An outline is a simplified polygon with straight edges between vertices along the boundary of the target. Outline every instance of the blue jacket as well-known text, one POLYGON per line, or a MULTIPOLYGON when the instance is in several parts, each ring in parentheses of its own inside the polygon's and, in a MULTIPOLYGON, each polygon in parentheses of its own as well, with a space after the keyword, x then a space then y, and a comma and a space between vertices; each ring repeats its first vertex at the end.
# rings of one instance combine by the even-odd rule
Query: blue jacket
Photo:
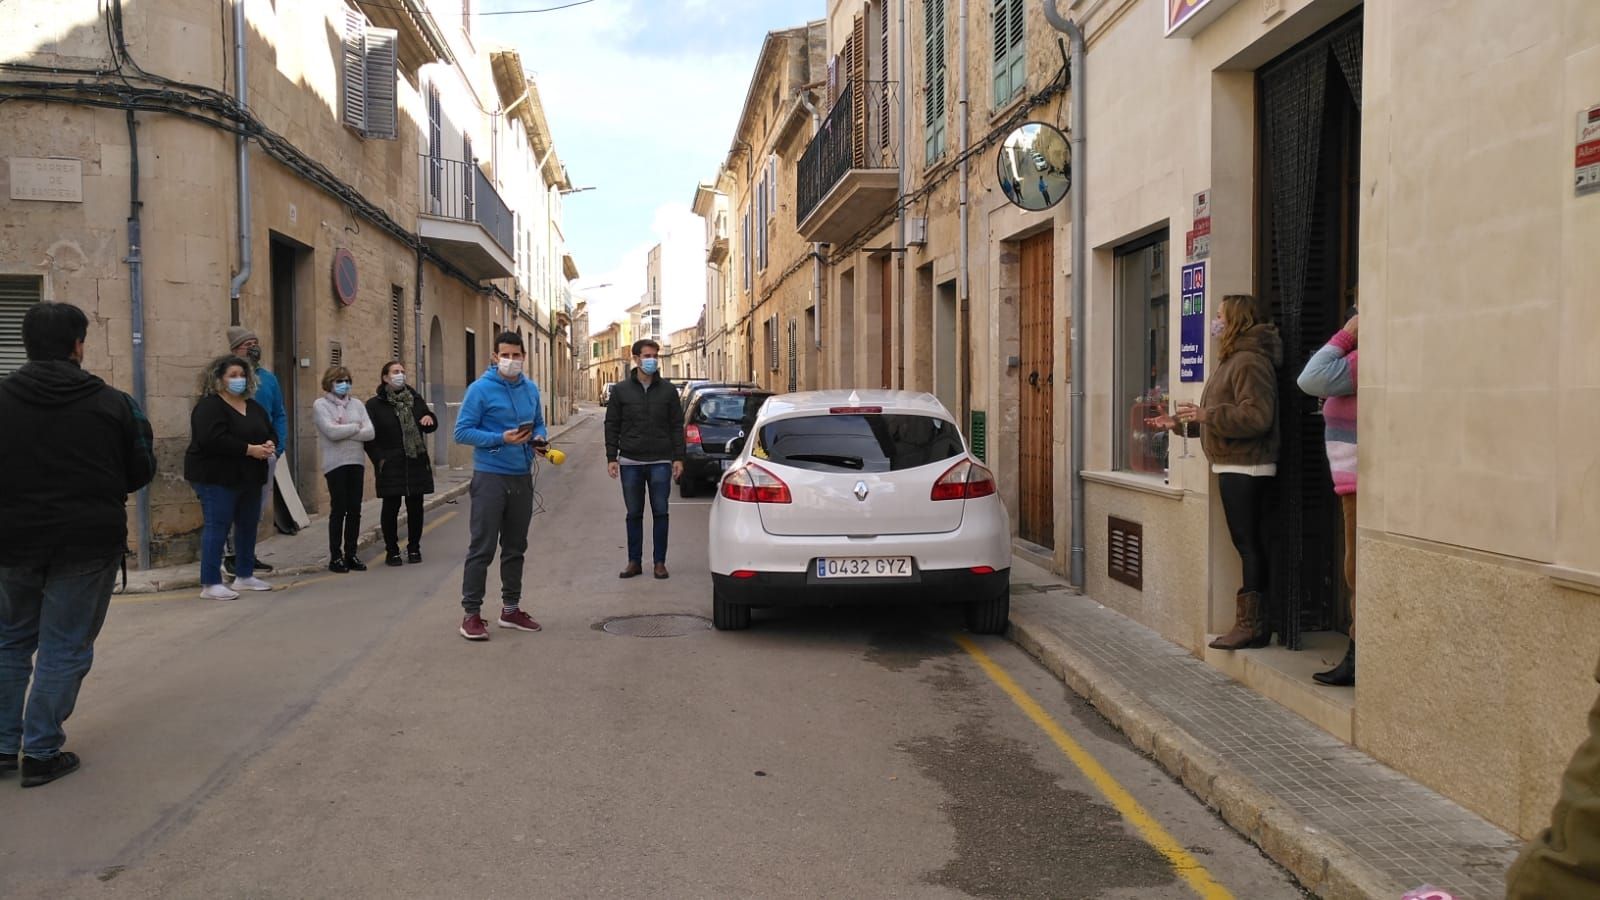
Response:
POLYGON ((515 382, 507 382, 492 365, 479 379, 469 386, 457 417, 453 435, 455 442, 475 447, 473 458, 475 471, 517 475, 531 472, 534 454, 531 444, 507 445, 503 433, 532 420, 534 436, 542 438, 547 437, 539 390, 533 381, 522 375, 515 382))
POLYGON ((253 399, 265 409, 276 436, 277 454, 281 456, 285 451, 287 446, 287 420, 281 387, 274 374, 264 368, 257 367, 255 373, 257 381, 257 388, 253 399))

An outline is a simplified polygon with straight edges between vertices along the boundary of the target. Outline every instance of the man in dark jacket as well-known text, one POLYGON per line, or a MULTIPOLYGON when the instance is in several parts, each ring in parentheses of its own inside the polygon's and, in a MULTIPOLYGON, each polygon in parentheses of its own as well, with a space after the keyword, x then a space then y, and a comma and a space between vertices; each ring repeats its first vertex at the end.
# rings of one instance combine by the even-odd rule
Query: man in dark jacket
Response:
POLYGON ((23 787, 43 785, 79 768, 78 755, 64 751, 63 723, 72 713, 81 684, 92 663, 94 642, 107 615, 114 579, 127 547, 126 497, 150 482, 156 470, 150 425, 133 399, 81 369, 89 320, 79 308, 66 303, 38 303, 23 316, 22 335, 29 362, 0 383, 0 503, 0 776, 20 767, 23 787))
POLYGON ((671 484, 681 476, 685 455, 684 421, 681 401, 676 387, 659 375, 659 344, 650 340, 639 340, 632 345, 635 368, 631 374, 612 388, 605 420, 605 439, 609 476, 621 479, 627 514, 628 563, 618 576, 629 579, 642 573, 643 509, 648 489, 653 530, 654 578, 663 579, 669 577, 665 563, 669 531, 668 501, 671 484))

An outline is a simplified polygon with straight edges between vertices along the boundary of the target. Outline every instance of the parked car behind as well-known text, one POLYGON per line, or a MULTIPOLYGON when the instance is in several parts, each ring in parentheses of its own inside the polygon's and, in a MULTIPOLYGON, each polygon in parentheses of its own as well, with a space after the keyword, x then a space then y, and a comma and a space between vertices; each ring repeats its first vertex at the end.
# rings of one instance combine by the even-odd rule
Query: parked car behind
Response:
POLYGON ((766 401, 722 481, 710 512, 709 543, 714 626, 723 631, 749 627, 751 607, 891 600, 963 603, 969 630, 986 634, 1004 631, 1009 613, 1010 526, 992 473, 971 455, 951 414, 931 394, 880 390, 852 392, 837 390, 780 395, 766 401))
POLYGON ((763 404, 773 393, 751 388, 735 388, 716 387, 696 391, 685 412, 685 434, 686 456, 683 472, 678 484, 681 497, 695 497, 703 485, 715 485, 736 455, 727 451, 729 441, 744 436, 753 424, 763 404))
POLYGON ((761 386, 753 382, 715 381, 697 381, 683 387, 681 397, 684 409, 687 410, 694 396, 701 391, 720 388, 740 388, 756 390, 762 390, 761 386))
POLYGON ((616 382, 607 382, 602 386, 599 403, 603 406, 608 406, 612 390, 616 382))

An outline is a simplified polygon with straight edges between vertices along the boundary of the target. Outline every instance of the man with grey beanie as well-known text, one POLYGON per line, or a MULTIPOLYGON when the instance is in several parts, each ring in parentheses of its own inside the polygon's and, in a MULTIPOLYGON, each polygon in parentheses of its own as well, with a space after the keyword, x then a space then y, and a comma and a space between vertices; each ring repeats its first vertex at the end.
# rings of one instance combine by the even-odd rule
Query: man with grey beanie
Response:
MULTIPOLYGON (((230 352, 249 361, 255 370, 257 388, 253 399, 265 408, 276 436, 276 453, 268 462, 268 476, 263 491, 262 507, 270 518, 273 514, 272 494, 277 462, 287 446, 287 419, 281 387, 275 376, 261 365, 262 351, 260 341, 254 331, 241 325, 228 327, 227 336, 230 352)), ((222 568, 230 576, 234 574, 235 555, 230 531, 222 568)), ((259 572, 270 572, 273 568, 258 558, 254 568, 259 572)))

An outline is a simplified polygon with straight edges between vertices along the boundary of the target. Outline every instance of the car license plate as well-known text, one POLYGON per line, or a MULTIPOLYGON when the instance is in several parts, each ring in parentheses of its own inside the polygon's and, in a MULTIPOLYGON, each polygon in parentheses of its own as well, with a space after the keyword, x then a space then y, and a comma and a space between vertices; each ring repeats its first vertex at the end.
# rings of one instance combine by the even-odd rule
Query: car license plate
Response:
POLYGON ((733 459, 723 459, 719 461, 720 471, 725 472, 729 469, 733 459))
POLYGON ((878 578, 896 578, 911 577, 912 573, 911 557, 840 557, 818 558, 816 562, 816 574, 819 579, 878 578))

